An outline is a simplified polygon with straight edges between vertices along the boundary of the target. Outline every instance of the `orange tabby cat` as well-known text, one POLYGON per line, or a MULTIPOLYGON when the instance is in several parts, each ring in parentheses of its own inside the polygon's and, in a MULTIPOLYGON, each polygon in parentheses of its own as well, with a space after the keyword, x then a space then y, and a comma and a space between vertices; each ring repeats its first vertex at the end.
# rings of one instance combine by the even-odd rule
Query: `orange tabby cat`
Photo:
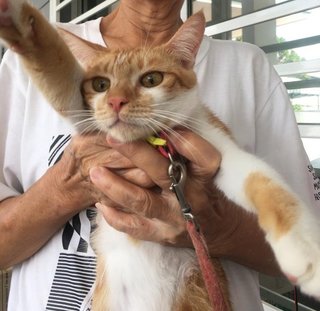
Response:
MULTIPOLYGON (((31 77, 55 109, 73 122, 79 131, 94 130, 102 131, 120 141, 125 142, 146 138, 156 132, 162 131, 173 132, 176 125, 188 127, 212 143, 222 154, 221 167, 213 182, 231 200, 243 208, 256 214, 283 271, 295 279, 303 291, 315 296, 320 296, 320 226, 303 202, 295 195, 276 172, 261 160, 239 148, 230 136, 225 125, 208 111, 198 98, 196 77, 192 67, 203 35, 205 22, 202 12, 191 16, 169 42, 161 46, 123 50, 112 50, 92 44, 64 31, 60 31, 69 48, 64 43, 57 33, 36 10, 23 1, 0 0, 0 5, 6 2, 7 8, 2 14, 3 27, 0 20, 0 36, 21 55, 21 59, 31 77), (89 118, 81 117, 78 112, 81 108, 92 112, 89 118), (69 117, 73 110, 78 118, 69 117)), ((93 308, 97 310, 182 310, 212 310, 197 267, 194 252, 189 249, 176 249, 145 241, 134 241, 125 234, 117 231, 108 225, 99 215, 98 226, 93 241, 98 258, 97 277, 93 308)), ((226 309, 231 310, 229 302, 226 309)))

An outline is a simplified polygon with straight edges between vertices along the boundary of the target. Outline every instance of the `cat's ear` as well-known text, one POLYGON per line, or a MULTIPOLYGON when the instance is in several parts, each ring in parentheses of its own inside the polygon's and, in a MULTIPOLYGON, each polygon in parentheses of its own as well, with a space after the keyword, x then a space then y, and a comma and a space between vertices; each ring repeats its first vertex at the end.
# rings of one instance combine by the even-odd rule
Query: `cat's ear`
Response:
POLYGON ((100 52, 105 52, 106 48, 102 46, 92 43, 81 38, 77 36, 62 28, 57 28, 59 34, 67 45, 74 56, 83 68, 86 68, 97 55, 100 52))
POLYGON ((173 37, 165 45, 169 52, 174 54, 180 57, 183 65, 188 68, 192 68, 195 62, 195 59, 204 35, 205 25, 206 21, 203 13, 204 12, 200 11, 188 18, 185 23, 181 26, 173 37))

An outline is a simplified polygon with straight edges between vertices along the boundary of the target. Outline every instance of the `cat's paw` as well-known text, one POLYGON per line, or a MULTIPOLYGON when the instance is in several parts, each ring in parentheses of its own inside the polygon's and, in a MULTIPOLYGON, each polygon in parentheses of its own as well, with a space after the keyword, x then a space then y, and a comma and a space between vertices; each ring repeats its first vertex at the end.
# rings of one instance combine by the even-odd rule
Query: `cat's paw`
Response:
POLYGON ((34 20, 32 13, 34 9, 23 0, 0 0, 0 37, 8 47, 14 50, 19 53, 23 53, 30 45, 30 40, 34 34, 33 30, 34 20))
POLYGON ((301 291, 318 299, 320 299, 320 230, 319 225, 316 221, 310 220, 310 223, 298 224, 283 236, 275 241, 270 241, 276 255, 279 264, 282 270, 291 282, 300 287, 301 291))
POLYGON ((19 20, 21 15, 22 6, 25 1, 21 0, 0 0, 0 27, 7 27, 13 25, 14 23, 19 24, 19 20))
POLYGON ((7 0, 0 0, 0 12, 6 12, 8 10, 9 6, 9 1, 7 0))
POLYGON ((7 0, 0 0, 0 28, 3 27, 8 27, 12 25, 13 23, 11 15, 10 17, 9 8, 9 1, 7 0))

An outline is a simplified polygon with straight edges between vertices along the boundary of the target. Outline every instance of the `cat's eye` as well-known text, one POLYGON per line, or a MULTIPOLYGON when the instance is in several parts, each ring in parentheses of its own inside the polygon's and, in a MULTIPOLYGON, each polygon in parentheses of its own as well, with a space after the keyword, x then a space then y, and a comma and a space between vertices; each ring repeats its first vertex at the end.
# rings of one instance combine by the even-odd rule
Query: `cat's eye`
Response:
POLYGON ((97 77, 92 79, 92 86, 94 90, 94 91, 99 92, 104 92, 109 89, 110 85, 110 81, 108 78, 98 77, 97 77))
POLYGON ((141 77, 140 81, 141 85, 145 87, 150 88, 157 86, 162 83, 163 79, 163 73, 156 71, 155 72, 151 72, 147 73, 141 77))

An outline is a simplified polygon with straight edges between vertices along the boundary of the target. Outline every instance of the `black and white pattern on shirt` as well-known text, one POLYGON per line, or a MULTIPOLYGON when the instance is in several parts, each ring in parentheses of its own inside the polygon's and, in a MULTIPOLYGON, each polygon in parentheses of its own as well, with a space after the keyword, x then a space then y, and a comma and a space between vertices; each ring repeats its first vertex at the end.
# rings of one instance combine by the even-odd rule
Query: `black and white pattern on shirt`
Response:
POLYGON ((82 256, 78 254, 72 254, 62 253, 59 258, 58 265, 55 274, 49 297, 46 308, 49 311, 69 311, 90 310, 90 298, 88 294, 91 290, 95 280, 95 274, 96 258, 93 256, 82 256))
MULTIPOLYGON (((62 248, 64 251, 60 253, 46 308, 46 310, 55 311, 91 311, 91 298, 94 281, 95 281, 96 259, 90 246, 90 236, 94 227, 94 220, 96 213, 94 209, 88 209, 76 215, 70 220, 66 224, 62 231, 61 238, 62 248)), ((56 164, 61 158, 66 147, 71 139, 71 135, 58 135, 53 137, 49 152, 48 163, 48 167, 56 164)))
POLYGON ((88 251, 90 236, 94 228, 93 224, 96 213, 94 209, 88 209, 81 213, 74 216, 65 226, 62 235, 62 243, 65 250, 73 251, 83 253, 87 253, 88 251))
POLYGON ((71 135, 69 134, 67 135, 58 135, 53 137, 51 145, 49 151, 48 165, 49 167, 52 166, 58 162, 61 158, 63 154, 63 152, 65 148, 71 139, 71 135))

